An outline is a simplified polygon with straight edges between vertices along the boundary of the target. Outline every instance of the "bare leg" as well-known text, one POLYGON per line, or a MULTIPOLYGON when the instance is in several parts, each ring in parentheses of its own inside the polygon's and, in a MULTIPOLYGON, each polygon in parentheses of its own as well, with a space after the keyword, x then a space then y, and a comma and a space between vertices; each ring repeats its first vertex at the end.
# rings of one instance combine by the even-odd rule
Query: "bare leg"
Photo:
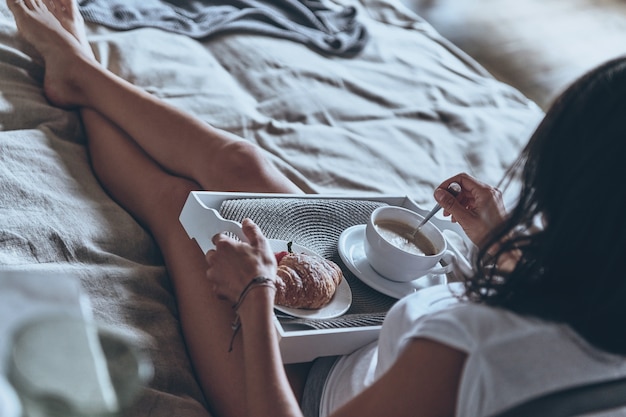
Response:
POLYGON ((220 416, 244 416, 245 402, 242 388, 244 379, 240 340, 235 345, 233 352, 227 353, 231 333, 232 311, 230 305, 216 299, 204 280, 205 260, 195 243, 188 238, 177 220, 182 205, 189 192, 199 186, 213 190, 238 190, 272 192, 298 192, 297 188, 262 159, 253 147, 222 137, 209 127, 164 104, 103 70, 95 61, 86 43, 81 19, 72 0, 28 0, 21 4, 8 0, 22 34, 41 52, 46 64, 45 92, 52 102, 64 106, 79 106, 88 133, 90 154, 96 174, 108 192, 152 232, 164 255, 170 275, 174 283, 184 335, 198 378, 213 409, 220 416), (192 180, 169 174, 178 171, 168 165, 167 158, 178 159, 185 166, 189 152, 199 166, 182 175, 192 180), (189 140, 187 152, 169 153, 169 141, 179 136, 201 139, 189 140), (132 115, 123 107, 122 103, 134 110, 132 115), (203 147, 195 153, 194 145, 203 147))
POLYGON ((33 44, 43 56, 46 66, 44 90, 49 100, 60 107, 76 107, 93 109, 108 119, 125 132, 153 159, 168 172, 194 180, 204 189, 242 191, 260 190, 270 186, 266 191, 301 192, 295 185, 264 159, 256 147, 244 141, 226 137, 206 123, 191 116, 147 93, 101 67, 93 58, 90 50, 87 54, 79 41, 84 35, 74 35, 67 31, 73 27, 82 29, 82 22, 62 23, 76 7, 70 0, 27 0, 23 2, 8 0, 21 32, 27 40, 33 44))

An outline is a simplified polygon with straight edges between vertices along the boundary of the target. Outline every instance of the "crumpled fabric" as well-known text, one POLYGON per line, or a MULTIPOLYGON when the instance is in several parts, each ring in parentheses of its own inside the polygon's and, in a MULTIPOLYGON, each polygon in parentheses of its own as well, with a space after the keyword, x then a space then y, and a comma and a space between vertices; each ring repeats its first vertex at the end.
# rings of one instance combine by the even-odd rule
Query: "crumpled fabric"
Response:
POLYGON ((337 10, 330 10, 319 0, 170 0, 83 0, 78 3, 85 20, 120 30, 126 30, 143 27, 153 27, 189 36, 196 39, 203 39, 226 33, 256 33, 288 39, 302 43, 323 54, 342 56, 352 56, 357 54, 366 46, 368 35, 366 28, 356 18, 357 13, 355 7, 347 7, 337 10))

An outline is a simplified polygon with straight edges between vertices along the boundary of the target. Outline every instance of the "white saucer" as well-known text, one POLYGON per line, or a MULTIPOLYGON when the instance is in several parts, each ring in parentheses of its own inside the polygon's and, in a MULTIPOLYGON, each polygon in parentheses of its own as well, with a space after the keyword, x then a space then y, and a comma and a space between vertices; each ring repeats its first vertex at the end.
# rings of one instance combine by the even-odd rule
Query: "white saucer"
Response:
POLYGON ((365 237, 365 225, 355 225, 343 231, 339 238, 338 245, 338 251, 341 258, 350 271, 358 277, 363 282, 372 288, 388 296, 399 299, 407 295, 422 289, 430 287, 434 285, 447 283, 447 279, 445 275, 437 275, 429 274, 410 282, 396 282, 386 279, 375 271, 370 265, 365 256, 363 241, 365 237))
MULTIPOLYGON (((352 301, 352 293, 349 285, 345 277, 338 286, 334 295, 330 302, 319 309, 298 309, 275 305, 275 310, 295 317, 309 319, 327 319, 340 316, 347 312, 351 305, 352 301)), ((269 239, 270 245, 274 253, 287 250, 287 240, 269 239)), ((315 256, 319 256, 316 252, 294 243, 292 243, 292 252, 303 253, 315 256)))

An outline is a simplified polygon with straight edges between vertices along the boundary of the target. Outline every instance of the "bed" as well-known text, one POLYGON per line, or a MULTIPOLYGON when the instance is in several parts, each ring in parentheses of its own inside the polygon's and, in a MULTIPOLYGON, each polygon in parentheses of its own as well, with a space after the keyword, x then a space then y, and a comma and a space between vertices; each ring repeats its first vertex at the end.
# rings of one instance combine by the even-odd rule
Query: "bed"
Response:
MULTIPOLYGON (((170 103, 192 113, 221 130, 258 144, 272 161, 307 193, 408 196, 424 208, 433 204, 432 191, 444 178, 464 170, 487 182, 496 183, 527 140, 542 115, 541 109, 513 88, 498 81, 397 0, 327 0, 330 7, 353 6, 369 37, 363 51, 351 57, 325 55, 299 42, 274 36, 233 32, 201 40, 147 26, 124 31, 92 23, 88 25, 90 42, 98 60, 112 71, 170 103)), ((80 120, 75 112, 58 109, 49 104, 41 93, 42 68, 31 49, 19 38, 11 15, 3 1, 0 5, 0 265, 19 271, 35 271, 54 279, 55 273, 76 276, 90 300, 95 319, 121 328, 149 351, 156 372, 129 416, 211 416, 196 380, 182 339, 172 287, 159 252, 150 235, 105 193, 91 170, 80 120)))

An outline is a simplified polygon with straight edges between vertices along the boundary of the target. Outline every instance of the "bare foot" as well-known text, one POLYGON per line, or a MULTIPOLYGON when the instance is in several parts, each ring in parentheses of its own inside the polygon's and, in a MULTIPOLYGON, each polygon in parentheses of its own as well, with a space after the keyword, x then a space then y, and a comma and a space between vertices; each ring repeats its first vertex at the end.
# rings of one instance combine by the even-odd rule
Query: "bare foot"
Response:
POLYGON ((93 52, 88 42, 84 20, 81 14, 80 14, 76 0, 48 0, 48 7, 50 11, 59 21, 64 28, 78 40, 84 51, 87 54, 91 57, 94 57, 93 52))
POLYGON ((95 62, 93 55, 86 38, 83 21, 74 0, 7 0, 7 4, 14 15, 19 32, 42 56, 46 65, 44 84, 44 91, 48 99, 54 104, 61 107, 72 107, 81 104, 80 89, 75 82, 74 74, 80 73, 80 68, 95 62))

